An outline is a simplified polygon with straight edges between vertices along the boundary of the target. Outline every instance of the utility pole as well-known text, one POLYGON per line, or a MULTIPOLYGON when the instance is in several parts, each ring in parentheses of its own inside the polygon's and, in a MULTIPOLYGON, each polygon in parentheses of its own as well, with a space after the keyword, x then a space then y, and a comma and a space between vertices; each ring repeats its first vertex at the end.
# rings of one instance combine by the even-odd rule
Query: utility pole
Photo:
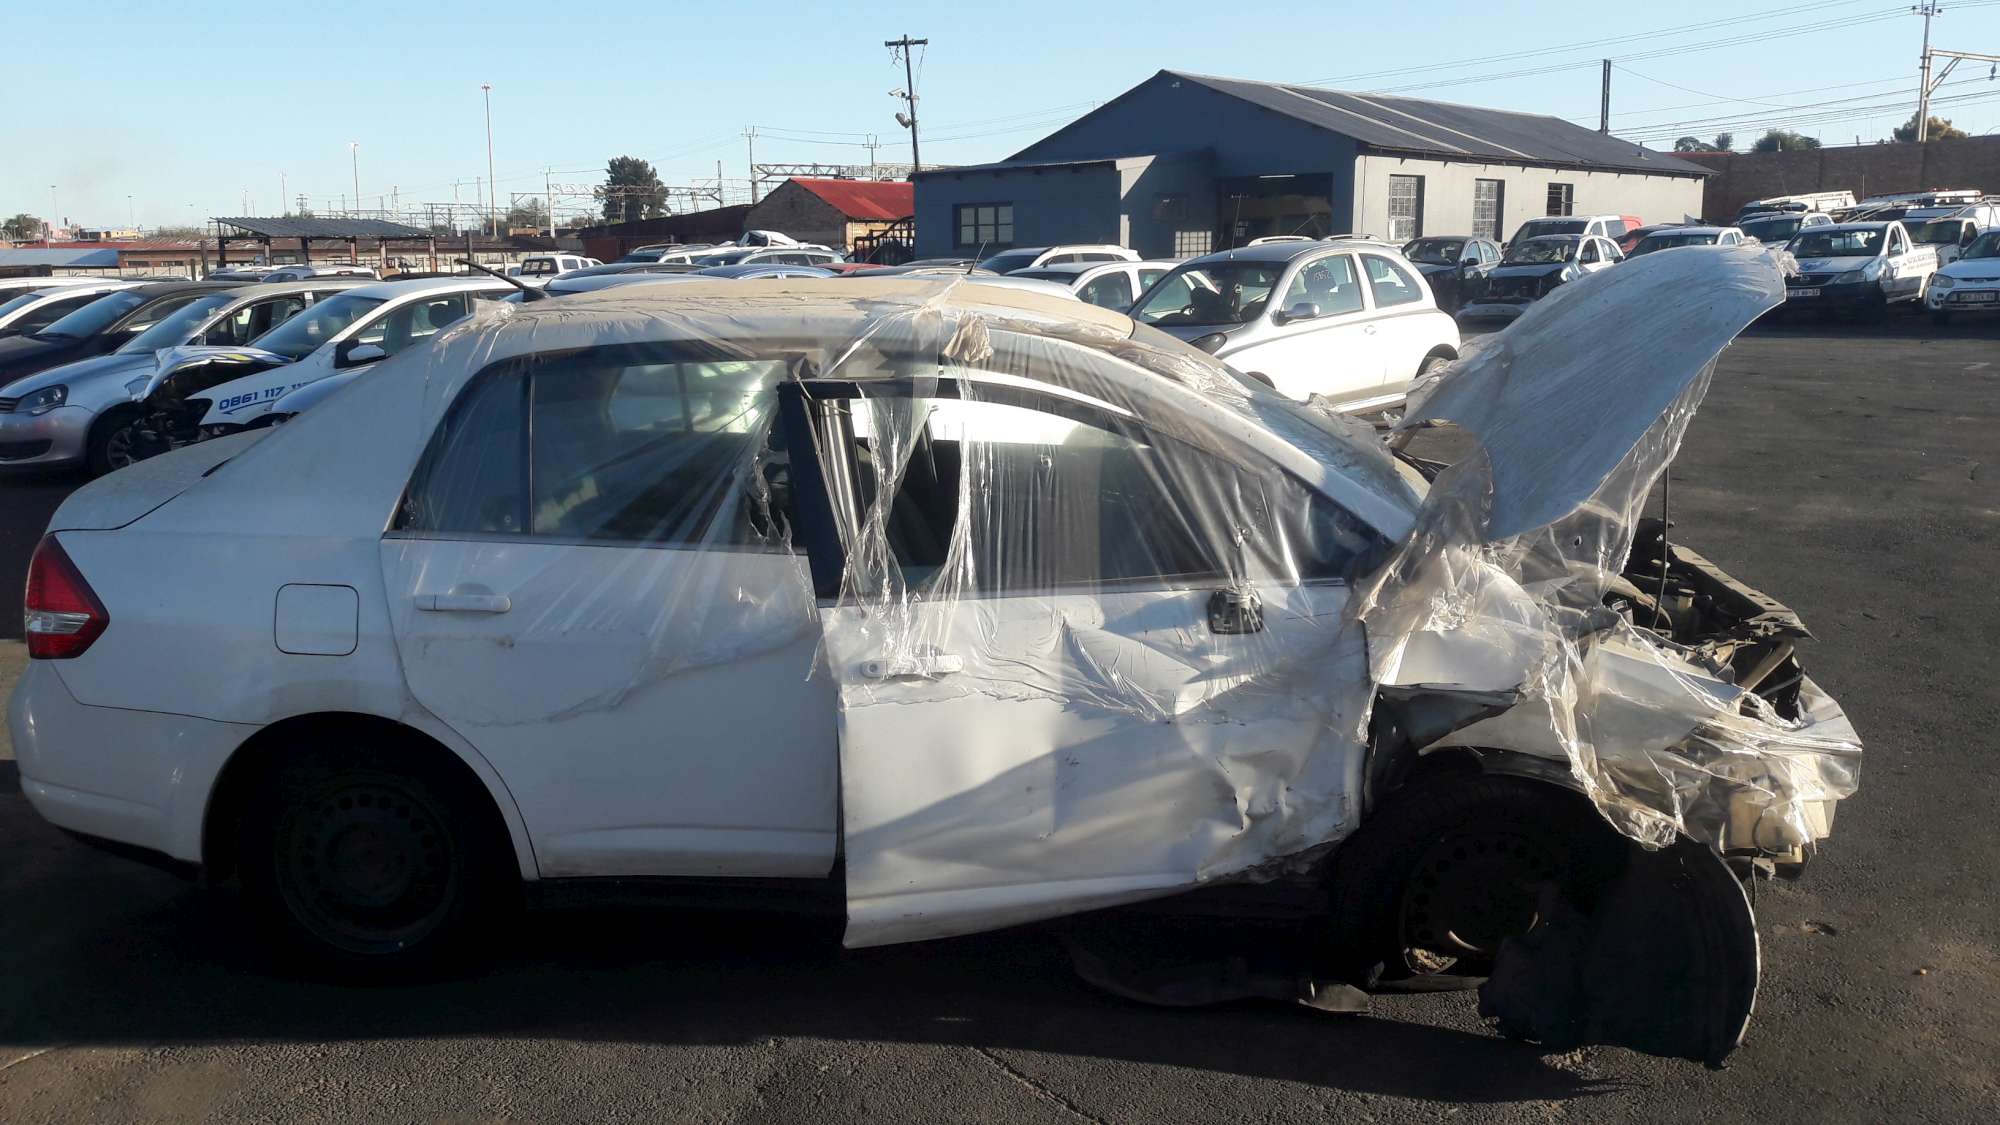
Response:
POLYGON ((1608 135, 1609 125, 1611 91, 1612 60, 1608 59, 1602 60, 1600 125, 1599 133, 1608 135))
POLYGON ((921 170, 918 130, 917 96, 914 79, 911 47, 928 45, 928 39, 912 39, 906 33, 899 40, 885 41, 884 45, 902 56, 906 72, 906 87, 898 91, 892 91, 890 95, 901 98, 908 104, 908 114, 896 114, 897 122, 910 130, 912 147, 912 172, 921 170))
POLYGON ((57 185, 51 183, 49 187, 51 199, 50 218, 45 225, 44 236, 45 241, 49 240, 52 232, 60 221, 59 207, 57 201, 57 185))
POLYGON ((282 169, 280 172, 281 184, 281 191, 279 201, 280 214, 284 213, 289 200, 288 186, 285 173, 282 169))
MULTIPOLYGON (((484 96, 485 106, 486 143, 489 169, 487 177, 488 191, 497 191, 495 185, 491 122, 490 93, 492 87, 490 83, 482 83, 481 88, 484 96)), ((497 208, 489 201, 489 218, 494 224, 494 233, 497 237, 497 217, 493 213, 497 208)))
POLYGON ((354 191, 355 209, 360 210, 363 206, 362 198, 358 186, 358 141, 350 141, 351 165, 354 191))
POLYGON ((877 159, 876 153, 879 143, 879 137, 873 133, 867 135, 866 145, 869 152, 869 179, 875 179, 877 159))
POLYGON ((553 197, 550 177, 552 173, 552 166, 546 166, 545 171, 545 209, 548 226, 548 236, 554 239, 556 232, 556 225, 553 210, 553 197))
POLYGON ((1930 47, 1931 19, 1940 12, 1935 0, 1927 0, 1914 10, 1924 18, 1923 46, 1920 58, 1920 90, 1915 125, 1915 141, 1921 144, 1927 140, 1928 110, 1932 88, 1931 75, 1932 55, 1930 47))
POLYGON ((743 134, 745 138, 748 152, 750 183, 750 194, 751 204, 759 202, 757 173, 754 155, 754 142, 756 135, 755 126, 745 129, 743 134))

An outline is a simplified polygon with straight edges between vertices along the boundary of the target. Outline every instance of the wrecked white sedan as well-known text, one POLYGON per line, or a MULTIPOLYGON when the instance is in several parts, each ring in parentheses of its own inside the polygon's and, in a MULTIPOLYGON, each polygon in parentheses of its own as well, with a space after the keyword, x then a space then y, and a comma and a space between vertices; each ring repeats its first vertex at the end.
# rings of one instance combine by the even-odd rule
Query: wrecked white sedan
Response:
POLYGON ((1368 432, 1248 384, 1211 358, 1105 310, 946 280, 644 286, 478 313, 279 431, 210 441, 119 473, 72 495, 34 557, 25 607, 31 659, 9 712, 25 795, 54 824, 240 882, 291 949, 347 969, 408 968, 458 950, 529 881, 629 877, 844 880, 849 946, 942 937, 1196 893, 1303 902, 1313 940, 1276 967, 1145 962, 1078 945, 1084 975, 1126 994, 1178 1003, 1257 993, 1352 1010, 1370 989, 1485 982, 1482 1003, 1508 1032, 1550 1043, 1609 1042, 1717 1061, 1739 1041, 1755 996, 1758 952, 1742 869, 1801 862, 1854 784, 1860 746, 1838 709, 1799 669, 1797 618, 1641 524, 1639 507, 1676 446, 1717 350, 1784 292, 1762 255, 1720 250, 1654 256, 1557 294, 1486 350, 1418 391, 1411 418, 1453 419, 1482 438, 1481 452, 1446 469, 1394 456, 1368 432), (1610 314, 1643 346, 1588 347, 1610 314))

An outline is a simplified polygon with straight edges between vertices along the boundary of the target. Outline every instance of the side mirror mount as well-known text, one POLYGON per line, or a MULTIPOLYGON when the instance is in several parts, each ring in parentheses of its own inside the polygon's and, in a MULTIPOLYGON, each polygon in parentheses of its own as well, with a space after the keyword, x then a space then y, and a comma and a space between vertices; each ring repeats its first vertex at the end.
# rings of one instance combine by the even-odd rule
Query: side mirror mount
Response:
POLYGON ((377 344, 349 342, 340 346, 336 356, 336 366, 344 367, 372 363, 387 358, 387 351, 377 344))
POLYGON ((1322 314, 1318 305, 1309 301, 1300 301, 1284 309, 1280 318, 1282 322, 1316 319, 1322 314))

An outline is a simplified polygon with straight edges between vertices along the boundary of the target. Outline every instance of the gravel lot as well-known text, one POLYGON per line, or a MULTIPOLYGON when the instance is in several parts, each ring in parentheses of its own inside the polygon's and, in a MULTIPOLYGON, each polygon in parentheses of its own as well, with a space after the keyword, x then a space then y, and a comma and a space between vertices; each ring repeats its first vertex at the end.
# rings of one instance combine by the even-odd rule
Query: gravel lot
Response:
MULTIPOLYGON (((1865 334, 1839 327, 1760 331, 1732 347, 1671 479, 1677 534, 1739 577, 1791 604, 1819 634, 1808 667, 1847 707, 1869 745, 1860 795, 1842 806, 1837 834, 1800 883, 1758 888, 1766 972, 1750 1040, 1722 1073, 1601 1048, 1554 1056, 1488 1033, 1466 994, 1385 999, 1364 1019, 1252 1005, 1205 1011, 1158 1011, 1103 997, 1074 979, 1046 936, 1030 929, 934 944, 843 953, 835 920, 752 913, 558 911, 530 916, 501 959, 459 978, 401 987, 347 988, 277 976, 245 933, 233 899, 73 844, 27 810, 11 760, 0 767, 0 949, 0 1120, 269 1119, 1007 1121, 1588 1120, 1821 1121, 1990 1120, 2000 1097, 2000 836, 1994 829, 2000 719, 2000 595, 1991 578, 2000 536, 2000 325, 1930 333, 1903 321, 1865 334)), ((0 584, 16 591, 28 549, 71 480, 0 478, 0 584)), ((0 684, 20 662, 20 646, 0 642, 0 684)))

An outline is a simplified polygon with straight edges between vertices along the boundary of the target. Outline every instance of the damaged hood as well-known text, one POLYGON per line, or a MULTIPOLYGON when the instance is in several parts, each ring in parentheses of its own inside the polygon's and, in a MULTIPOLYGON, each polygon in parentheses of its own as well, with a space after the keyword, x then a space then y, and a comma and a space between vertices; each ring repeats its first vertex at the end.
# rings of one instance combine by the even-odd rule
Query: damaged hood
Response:
POLYGON ((1731 340, 1760 314, 1784 301, 1783 279, 1762 250, 1719 248, 1696 254, 1646 255, 1563 288, 1535 305, 1507 332, 1495 334, 1446 372, 1413 389, 1401 428, 1408 429, 1429 420, 1451 421, 1477 435, 1492 469, 1493 493, 1484 532, 1489 540, 1505 539, 1554 522, 1583 505, 1731 340), (1627 316, 1636 296, 1667 290, 1686 294, 1682 299, 1650 305, 1643 320, 1627 316), (1605 347, 1601 328, 1610 321, 1625 325, 1629 334, 1617 348, 1605 347))
POLYGON ((286 356, 253 347, 234 347, 190 345, 161 349, 154 354, 154 368, 147 381, 133 396, 135 401, 142 401, 154 393, 170 376, 200 367, 219 364, 258 370, 265 370, 294 362, 286 356))

